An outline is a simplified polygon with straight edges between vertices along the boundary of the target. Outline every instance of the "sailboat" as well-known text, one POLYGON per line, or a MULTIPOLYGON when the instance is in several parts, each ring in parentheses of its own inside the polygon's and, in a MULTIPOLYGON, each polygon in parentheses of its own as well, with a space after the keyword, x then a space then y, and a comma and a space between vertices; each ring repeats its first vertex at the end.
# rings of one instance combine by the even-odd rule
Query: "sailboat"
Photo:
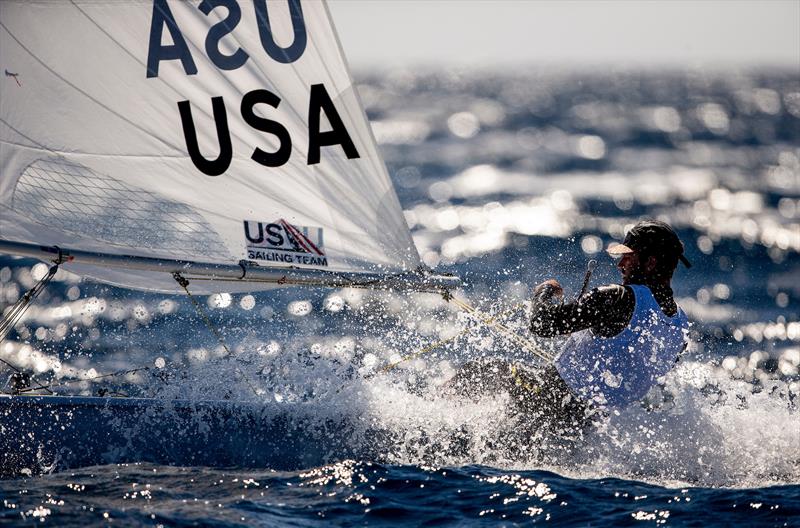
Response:
MULTIPOLYGON (((436 273, 422 265, 354 84, 324 0, 186 2, 163 0, 36 2, 11 0, 0 3, 0 185, 0 252, 47 261, 88 279, 127 288, 181 294, 189 284, 194 294, 254 291, 293 285, 372 288, 445 293, 461 284, 457 277, 436 273)), ((10 475, 102 463, 144 461, 174 464, 262 466, 287 468, 322 462, 332 451, 347 456, 347 431, 333 422, 288 421, 281 410, 266 405, 125 398, 0 394, 0 474, 10 475)))

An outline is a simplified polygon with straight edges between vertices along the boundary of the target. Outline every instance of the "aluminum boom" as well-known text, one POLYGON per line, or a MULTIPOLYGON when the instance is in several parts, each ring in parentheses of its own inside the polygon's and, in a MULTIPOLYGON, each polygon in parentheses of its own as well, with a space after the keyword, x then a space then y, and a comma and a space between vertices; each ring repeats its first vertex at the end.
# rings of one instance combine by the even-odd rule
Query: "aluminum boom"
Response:
POLYGON ((291 285, 363 288, 441 293, 462 285, 458 276, 437 274, 424 271, 413 271, 383 274, 377 273, 339 272, 313 269, 266 267, 242 260, 238 265, 219 264, 83 251, 55 246, 47 246, 4 240, 0 240, 0 253, 34 258, 54 262, 87 264, 102 267, 161 272, 171 274, 178 273, 187 279, 200 279, 245 282, 272 283, 278 285, 291 285))

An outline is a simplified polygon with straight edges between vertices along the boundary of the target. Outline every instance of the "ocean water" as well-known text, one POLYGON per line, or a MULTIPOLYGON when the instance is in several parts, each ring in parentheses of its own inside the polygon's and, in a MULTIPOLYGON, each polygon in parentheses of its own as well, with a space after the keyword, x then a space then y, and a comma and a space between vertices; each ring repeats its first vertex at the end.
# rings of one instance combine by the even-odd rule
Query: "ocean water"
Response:
MULTIPOLYGON (((574 444, 526 432, 526 424, 508 412, 507 395, 493 391, 479 402, 447 396, 441 387, 466 360, 496 356, 537 366, 538 360, 515 342, 435 295, 291 288, 274 292, 201 297, 228 350, 220 345, 186 298, 127 291, 86 281, 62 270, 0 349, 0 358, 29 371, 60 394, 223 400, 286 410, 321 422, 344 416, 351 426, 333 447, 301 467, 176 467, 148 462, 63 469, 44 461, 29 474, 0 480, 0 521, 4 525, 393 525, 517 525, 537 522, 567 526, 648 525, 800 526, 800 75, 778 71, 571 72, 550 70, 519 73, 460 71, 389 71, 358 74, 359 89, 424 263, 464 276, 467 285, 456 294, 526 338, 526 302, 535 283, 554 276, 574 295, 590 258, 599 261, 591 285, 617 281, 617 271, 602 249, 641 217, 660 217, 676 227, 694 267, 676 272, 675 296, 693 322, 690 347, 677 366, 641 404, 610 415, 574 444), (148 370, 88 381, 96 376, 146 366, 148 370)), ((47 268, 32 261, 5 257, 0 262, 0 304, 12 304, 47 268)), ((557 352, 559 340, 533 339, 536 347, 557 352)))

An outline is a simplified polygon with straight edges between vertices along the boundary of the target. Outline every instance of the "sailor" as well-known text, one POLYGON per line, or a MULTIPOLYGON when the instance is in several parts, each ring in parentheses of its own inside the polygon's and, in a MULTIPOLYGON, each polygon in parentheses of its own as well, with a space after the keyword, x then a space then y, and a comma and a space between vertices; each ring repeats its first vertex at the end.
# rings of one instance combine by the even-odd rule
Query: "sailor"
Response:
POLYGON ((669 225, 661 221, 645 220, 631 228, 622 243, 610 246, 607 252, 620 259, 617 265, 622 277, 621 283, 597 287, 573 302, 563 302, 563 289, 556 279, 547 280, 534 288, 530 329, 534 334, 545 337, 571 334, 552 365, 536 370, 499 361, 469 362, 448 384, 461 394, 475 394, 477 385, 483 393, 490 385, 496 389, 499 381, 511 396, 520 414, 533 415, 548 429, 563 434, 580 433, 599 411, 627 406, 640 400, 674 365, 686 345, 687 317, 674 300, 671 279, 679 261, 690 268, 681 241, 669 225))

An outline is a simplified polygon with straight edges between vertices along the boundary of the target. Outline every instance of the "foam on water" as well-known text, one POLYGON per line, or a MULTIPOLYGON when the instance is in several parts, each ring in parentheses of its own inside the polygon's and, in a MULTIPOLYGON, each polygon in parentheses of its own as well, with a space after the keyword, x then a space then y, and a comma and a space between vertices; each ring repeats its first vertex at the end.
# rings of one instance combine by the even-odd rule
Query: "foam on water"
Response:
POLYGON ((352 428, 350 444, 373 440, 375 431, 381 432, 386 443, 378 448, 385 463, 445 466, 484 464, 511 469, 535 469, 545 467, 562 474, 585 478, 612 476, 649 481, 657 484, 750 487, 796 482, 800 477, 800 426, 797 385, 791 378, 750 382, 732 378, 730 370, 710 362, 683 360, 648 397, 645 403, 609 413, 581 441, 567 444, 557 438, 518 435, 524 424, 509 411, 508 394, 488 390, 489 395, 478 402, 446 394, 441 385, 454 373, 454 366, 447 358, 428 362, 419 358, 394 370, 369 376, 375 370, 363 366, 367 353, 357 357, 334 343, 327 346, 268 354, 253 353, 250 357, 222 358, 192 366, 190 379, 160 387, 159 396, 205 399, 227 398, 271 404, 301 403, 302 419, 312 415, 321 422, 331 417, 344 418, 352 428), (220 378, 240 379, 236 384, 220 384, 220 378))
MULTIPOLYGON (((390 465, 377 471, 365 460, 335 463, 286 480, 306 482, 311 495, 328 494, 339 479, 358 505, 384 477, 399 490, 409 479, 404 471, 459 488, 478 481, 494 493, 536 490, 516 473, 545 468, 557 472, 531 477, 562 485, 557 502, 529 506, 550 511, 576 488, 560 476, 594 479, 621 476, 620 496, 645 494, 635 479, 668 486, 761 487, 758 493, 731 491, 750 513, 765 513, 772 485, 800 482, 800 325, 798 321, 800 228, 800 152, 797 148, 799 110, 796 72, 717 74, 700 72, 666 74, 613 72, 591 75, 545 72, 496 75, 408 71, 362 76, 358 87, 374 128, 423 262, 462 274, 469 285, 460 295, 493 316, 526 299, 531 285, 553 275, 575 291, 589 257, 601 262, 592 285, 618 280, 612 265, 602 260, 602 249, 642 216, 659 217, 676 226, 695 267, 675 277, 675 296, 694 322, 692 348, 644 404, 611 414, 576 444, 519 435, 520 423, 509 411, 508 395, 492 392, 478 402, 446 395, 441 386, 468 360, 491 356, 530 364, 536 361, 504 338, 431 295, 395 295, 355 291, 298 291, 210 298, 206 307, 230 349, 220 346, 185 299, 127 292, 86 282, 62 270, 0 350, 0 357, 35 374, 37 381, 74 382, 57 388, 60 393, 92 395, 105 388, 117 394, 174 399, 236 401, 269 409, 291 409, 297 422, 343 419, 349 423, 347 446, 374 454, 375 430, 382 440, 373 459, 390 465), (449 337, 453 339, 384 373, 382 369, 449 337), (151 370, 92 380, 97 375, 143 366, 151 370), (472 475, 471 464, 491 466, 472 475), (446 465, 447 476, 428 468, 446 465), (360 477, 372 480, 358 489, 360 477)), ((10 305, 46 271, 30 261, 4 260, 0 268, 0 304, 10 305)), ((689 506, 638 503, 619 520, 666 521, 664 510, 689 506)), ((175 469, 158 467, 181 488, 208 469, 175 469)), ((463 500, 458 509, 474 507, 476 520, 493 506, 487 495, 463 500)), ((564 511, 570 514, 597 505, 584 488, 564 511)), ((520 335, 527 335, 523 309, 501 319, 520 335)), ((114 484, 112 465, 98 471, 103 497, 114 484)), ((263 482, 275 477, 274 501, 286 500, 286 482, 265 471, 263 482)), ((711 489, 706 509, 716 510, 720 495, 711 489)), ((145 470, 131 469, 128 479, 145 479, 145 470)), ((240 496, 239 485, 228 488, 225 500, 240 496)), ((182 520, 196 518, 185 503, 182 520)), ((559 343, 538 342, 552 353, 559 343)), ((44 496, 54 493, 41 478, 44 496)), ((294 514, 310 504, 304 496, 294 514)), ((70 477, 53 475, 56 484, 70 477)), ((595 522, 594 510, 583 518, 595 522)))
MULTIPOLYGON (((521 434, 526 424, 509 411, 508 395, 488 387, 487 396, 478 402, 449 395, 441 388, 466 358, 499 356, 514 360, 521 357, 501 335, 493 335, 472 316, 456 313, 451 306, 429 298, 419 304, 389 293, 351 293, 344 291, 335 295, 349 310, 338 312, 350 332, 324 336, 315 322, 312 304, 292 317, 302 318, 306 329, 287 342, 263 341, 252 331, 233 342, 232 356, 222 347, 189 347, 179 356, 157 357, 150 372, 130 375, 126 381, 145 395, 171 400, 231 400, 277 408, 290 403, 298 421, 311 419, 321 423, 332 418, 347 421, 350 447, 374 454, 375 432, 379 432, 385 445, 379 446, 380 460, 388 463, 445 466, 483 464, 510 469, 548 468, 561 474, 587 478, 611 476, 644 480, 658 484, 751 487, 796 482, 800 477, 800 425, 795 338, 792 322, 782 328, 790 346, 772 354, 754 351, 749 362, 686 357, 647 398, 645 404, 611 412, 580 441, 566 444, 560 439, 521 434), (458 338, 415 358, 424 343, 453 336, 458 338), (770 358, 788 370, 769 373, 762 368, 770 358), (369 330, 381 328, 385 335, 377 336, 369 330), (368 329, 360 334, 353 331, 355 326, 368 329), (385 369, 403 359, 394 369, 385 369)), ((20 364, 67 379, 91 377, 110 369, 116 362, 100 358, 98 367, 81 368, 81 361, 60 361, 57 355, 26 345, 5 344, 2 356, 20 364)), ((504 320, 522 334, 526 319, 520 314, 504 320)), ((140 299, 121 304, 118 311, 135 313, 140 299)), ((73 390, 91 394, 93 383, 85 380, 73 390)), ((488 301, 483 303, 495 314, 504 310, 488 301)), ((53 314, 41 312, 45 325, 53 314)), ((322 309, 335 303, 326 297, 322 309)), ((513 284, 504 288, 513 297, 513 284)))
POLYGON ((800 424, 796 402, 798 395, 792 392, 785 381, 775 380, 759 390, 749 383, 731 379, 727 371, 704 363, 686 361, 667 376, 664 391, 672 400, 656 409, 634 406, 613 415, 590 436, 586 452, 590 461, 583 464, 580 474, 612 474, 662 483, 673 481, 711 486, 756 487, 797 481, 800 476, 800 424))

